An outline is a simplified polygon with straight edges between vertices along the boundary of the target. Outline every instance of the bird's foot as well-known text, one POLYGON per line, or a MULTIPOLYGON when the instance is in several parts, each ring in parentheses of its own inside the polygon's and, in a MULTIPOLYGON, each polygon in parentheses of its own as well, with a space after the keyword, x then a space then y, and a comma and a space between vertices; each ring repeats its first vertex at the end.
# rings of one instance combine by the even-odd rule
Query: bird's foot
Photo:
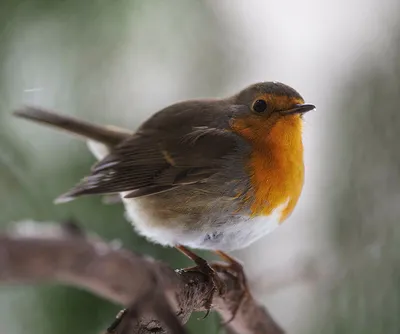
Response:
POLYGON ((229 273, 234 275, 238 280, 240 287, 243 292, 240 298, 240 301, 232 311, 232 315, 230 319, 224 323, 227 324, 233 320, 242 304, 245 299, 251 296, 251 293, 247 281, 243 266, 239 261, 227 254, 221 251, 214 251, 220 258, 227 263, 213 263, 211 266, 214 271, 220 271, 229 273))
POLYGON ((213 282, 213 287, 210 293, 207 297, 204 306, 206 310, 206 313, 203 319, 207 317, 210 312, 212 305, 212 301, 215 295, 215 293, 222 294, 225 288, 225 284, 218 275, 217 273, 207 261, 190 250, 183 246, 179 245, 175 247, 186 256, 196 263, 196 266, 184 269, 184 271, 196 271, 202 273, 213 282))

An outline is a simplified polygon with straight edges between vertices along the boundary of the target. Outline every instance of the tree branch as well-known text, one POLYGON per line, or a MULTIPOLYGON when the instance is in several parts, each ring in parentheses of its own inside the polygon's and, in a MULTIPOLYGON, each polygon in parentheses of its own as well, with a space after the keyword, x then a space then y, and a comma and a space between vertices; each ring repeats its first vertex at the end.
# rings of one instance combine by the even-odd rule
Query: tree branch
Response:
MULTIPOLYGON (((0 235, 0 283, 20 284, 56 281, 88 290, 113 302, 129 307, 129 316, 124 316, 116 330, 117 334, 150 333, 186 333, 182 326, 194 311, 203 311, 206 298, 211 294, 213 286, 210 280, 200 272, 175 271, 165 264, 145 256, 139 255, 105 242, 95 236, 86 236, 74 223, 61 225, 26 222, 17 224, 14 231, 0 235)), ((257 304, 251 296, 243 296, 243 290, 237 278, 229 272, 218 271, 226 286, 226 291, 213 297, 213 308, 220 313, 225 322, 231 319, 232 311, 239 307, 234 319, 227 325, 231 332, 241 334, 280 334, 284 333, 264 308, 257 304)))

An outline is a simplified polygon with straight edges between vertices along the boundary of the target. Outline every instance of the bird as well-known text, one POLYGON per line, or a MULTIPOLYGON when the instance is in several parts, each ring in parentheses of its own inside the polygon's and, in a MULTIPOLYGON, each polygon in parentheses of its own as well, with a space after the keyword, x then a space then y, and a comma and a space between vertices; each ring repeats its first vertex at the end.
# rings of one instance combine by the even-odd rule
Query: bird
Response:
POLYGON ((223 258, 233 270, 243 271, 241 264, 227 253, 248 246, 281 225, 292 213, 302 192, 305 170, 303 158, 302 127, 304 114, 316 108, 313 104, 308 104, 296 90, 284 83, 268 81, 253 84, 226 98, 193 99, 175 103, 157 112, 144 122, 136 131, 112 126, 103 126, 32 106, 26 106, 13 112, 15 116, 55 127, 75 134, 84 138, 97 161, 85 177, 71 189, 56 199, 57 203, 67 202, 81 196, 94 195, 119 196, 125 207, 126 215, 138 233, 154 243, 177 248, 210 275, 213 271, 203 259, 195 254, 191 249, 201 249, 213 251, 223 258))

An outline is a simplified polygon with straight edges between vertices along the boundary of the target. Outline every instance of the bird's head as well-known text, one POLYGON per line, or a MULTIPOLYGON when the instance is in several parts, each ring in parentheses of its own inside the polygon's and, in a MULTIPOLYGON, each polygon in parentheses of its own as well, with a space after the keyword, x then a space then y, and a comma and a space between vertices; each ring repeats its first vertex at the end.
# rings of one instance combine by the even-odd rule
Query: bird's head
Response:
POLYGON ((232 119, 231 128, 243 137, 252 142, 264 141, 268 137, 273 136, 280 137, 284 137, 292 135, 301 134, 303 114, 316 108, 311 104, 305 104, 301 95, 294 89, 284 84, 277 82, 265 82, 252 85, 246 88, 231 98, 233 103, 236 107, 236 111, 232 119))

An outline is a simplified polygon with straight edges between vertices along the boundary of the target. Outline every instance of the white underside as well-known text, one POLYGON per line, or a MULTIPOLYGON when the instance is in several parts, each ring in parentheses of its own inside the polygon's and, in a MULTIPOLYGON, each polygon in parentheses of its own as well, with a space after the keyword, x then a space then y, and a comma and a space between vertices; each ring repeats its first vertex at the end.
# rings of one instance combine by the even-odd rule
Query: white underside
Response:
MULTIPOLYGON (((168 222, 155 222, 152 213, 142 209, 139 202, 134 199, 123 199, 128 218, 139 234, 143 235, 152 241, 164 245, 173 246, 179 244, 193 248, 206 249, 215 249, 227 251, 246 247, 255 241, 271 232, 279 226, 279 222, 282 212, 288 205, 289 199, 277 208, 268 216, 260 216, 252 218, 244 216, 234 221, 228 221, 222 226, 217 226, 213 229, 208 228, 206 231, 199 229, 191 229, 190 231, 179 227, 170 227, 178 224, 168 224, 168 222)), ((108 154, 108 150, 105 145, 92 141, 88 141, 88 146, 93 155, 99 160, 103 158, 108 154)), ((186 224, 182 223, 183 227, 186 224)))
POLYGON ((165 222, 154 225, 148 223, 154 219, 151 214, 141 210, 140 204, 134 199, 123 199, 128 219, 131 221, 137 232, 152 241, 167 246, 173 246, 179 244, 192 248, 205 249, 211 249, 228 251, 246 247, 260 238, 270 233, 278 227, 282 211, 287 207, 288 200, 276 209, 268 216, 260 216, 252 218, 244 216, 241 219, 233 221, 228 221, 222 226, 216 227, 213 229, 209 227, 206 231, 198 229, 193 229, 188 231, 178 227, 171 227, 171 225, 165 222), (210 237, 212 235, 217 237, 210 237))

